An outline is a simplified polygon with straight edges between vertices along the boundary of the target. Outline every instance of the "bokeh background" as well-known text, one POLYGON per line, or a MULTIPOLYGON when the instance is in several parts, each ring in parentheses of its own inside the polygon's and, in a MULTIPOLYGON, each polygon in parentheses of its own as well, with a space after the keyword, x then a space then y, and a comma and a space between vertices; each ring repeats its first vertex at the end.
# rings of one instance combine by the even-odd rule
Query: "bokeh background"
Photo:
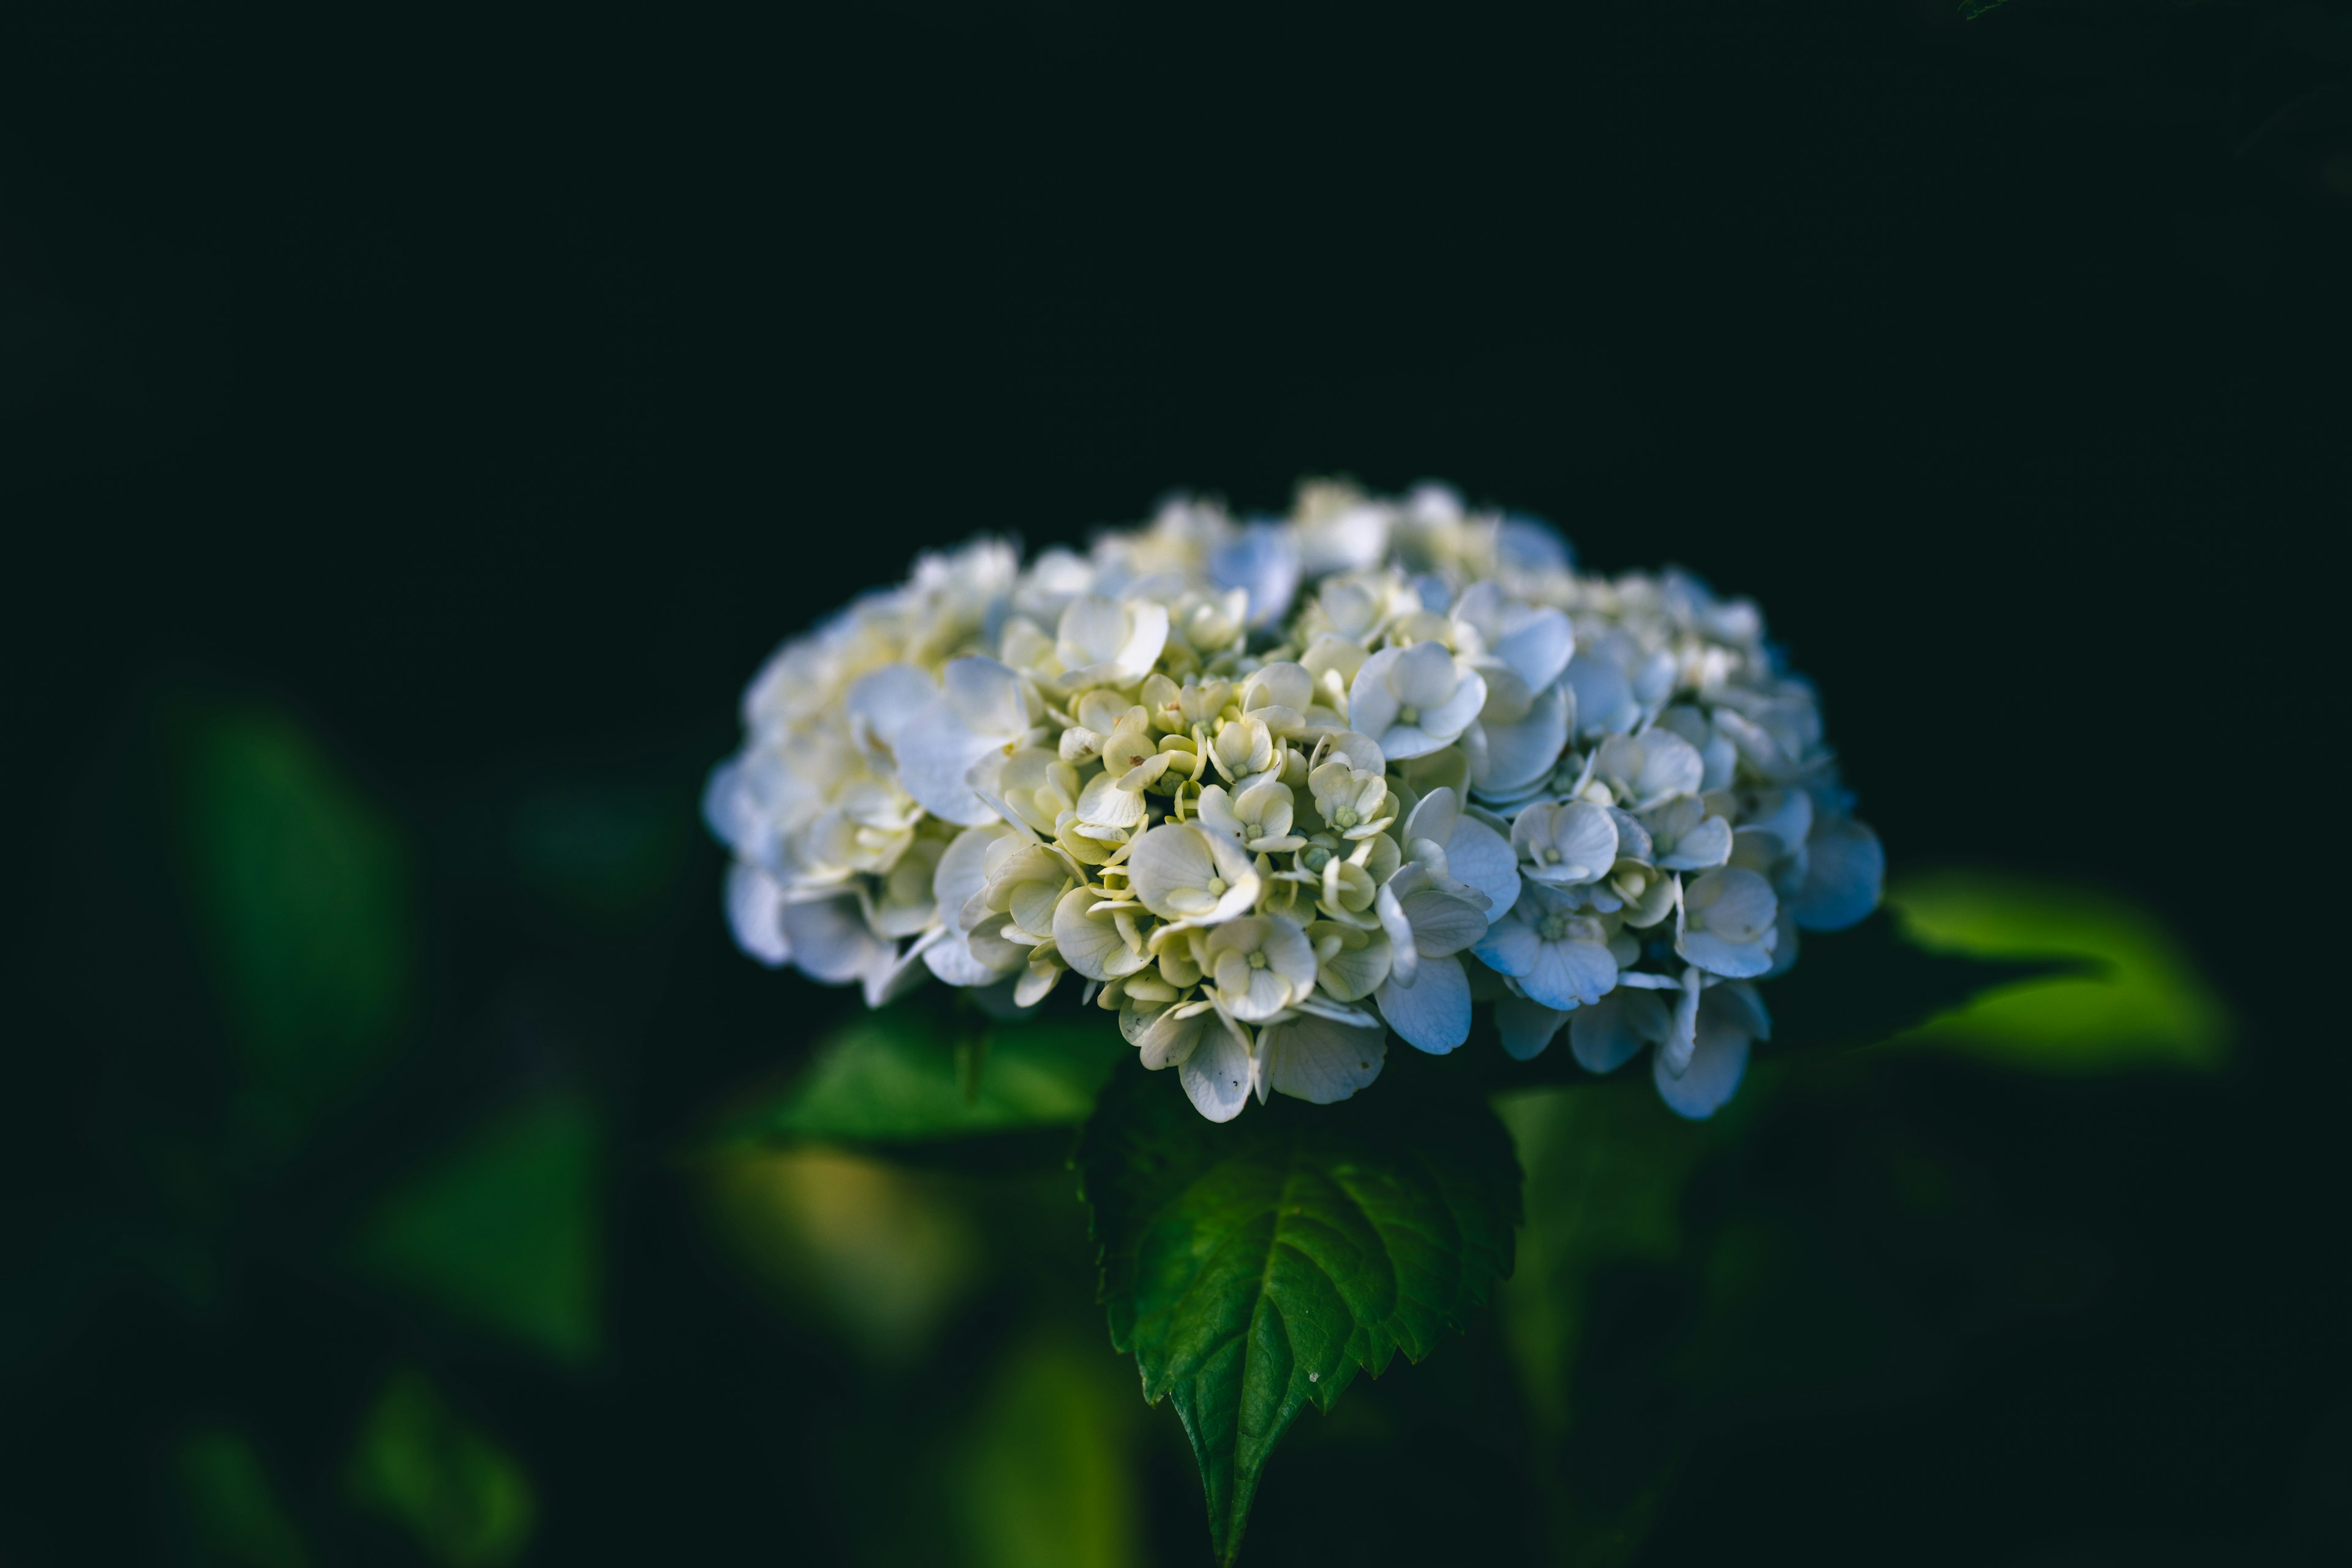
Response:
POLYGON ((2095 952, 2110 977, 2027 993, 1888 1049, 1765 1068, 1717 1123, 1675 1123, 1638 1084, 1517 1097, 1504 1106, 1531 1179, 1518 1272, 1489 1321, 1300 1423, 1268 1470, 1246 1558, 1392 1563, 2303 1563, 2352 1559, 2336 805, 2341 545, 2352 489, 2352 15, 2339 0, 2011 0, 1969 21, 1943 0, 1779 6, 1690 0, 1591 11, 928 3, 700 16, 671 9, 274 12, 199 0, 0 8, 0 537, 6 538, 7 1005, 0 1135, 0 1563, 295 1565, 752 1562, 1064 1565, 1205 1562, 1198 1480, 1171 1413, 1145 1408, 1094 1307, 1084 1215, 1052 1138, 989 1160, 885 1161, 828 1146, 710 1149, 712 1118, 774 1095, 855 1004, 732 952, 695 801, 750 673, 774 642, 928 547, 987 529, 1073 542, 1182 485, 1271 510, 1308 473, 1395 488, 1429 476, 1557 521, 1598 568, 1680 563, 1758 600, 1807 671, 1921 928, 1979 950, 2095 952))

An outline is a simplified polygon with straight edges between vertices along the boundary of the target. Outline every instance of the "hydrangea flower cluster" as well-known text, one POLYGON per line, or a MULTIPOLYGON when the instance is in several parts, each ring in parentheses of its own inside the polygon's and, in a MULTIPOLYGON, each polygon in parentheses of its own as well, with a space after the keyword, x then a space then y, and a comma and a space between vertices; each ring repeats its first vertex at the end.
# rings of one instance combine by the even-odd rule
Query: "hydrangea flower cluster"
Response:
POLYGON ((746 745, 711 776, 705 816, 736 857, 726 891, 731 929, 749 954, 829 983, 858 982, 874 1006, 931 977, 973 991, 994 1012, 1033 1008, 1073 972, 1151 1069, 1171 1068, 1202 1114, 1223 1121, 1276 1090, 1322 1104, 1346 1099, 1379 1075, 1390 1030, 1423 1052, 1451 1052, 1469 1037, 1473 1001, 1493 1000, 1504 1049, 1531 1058, 1565 1027, 1577 1061, 1607 1073, 1650 1047, 1657 1089, 1675 1111, 1703 1118, 1728 1100, 1769 1019, 1755 985, 1796 961, 1800 931, 1850 926, 1877 904, 1884 855, 1840 784, 1811 686, 1784 669, 1753 604, 1721 600, 1687 574, 1580 575, 1558 535, 1530 520, 1472 512, 1441 487, 1381 500, 1336 483, 1306 484, 1288 520, 1236 521, 1212 502, 1171 500, 1150 525, 1022 563, 1013 544, 987 538, 918 562, 909 583, 864 598, 774 655, 745 693, 746 745))

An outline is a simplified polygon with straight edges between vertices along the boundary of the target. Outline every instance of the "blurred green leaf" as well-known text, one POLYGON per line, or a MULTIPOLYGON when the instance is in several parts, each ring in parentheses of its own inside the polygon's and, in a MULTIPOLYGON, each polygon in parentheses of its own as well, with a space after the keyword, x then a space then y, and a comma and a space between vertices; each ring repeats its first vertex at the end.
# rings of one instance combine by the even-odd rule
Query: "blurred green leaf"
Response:
POLYGON ((173 1455, 174 1478, 190 1560, 209 1568, 305 1568, 311 1559, 299 1528, 284 1509, 265 1464, 244 1436, 224 1426, 209 1426, 187 1435, 173 1455))
POLYGON ((2189 955, 2156 918, 2121 899, 2080 886, 2003 874, 1956 869, 1907 879, 1889 890, 1888 900, 1920 942, 1950 952, 1996 962, 2028 953, 2066 953, 2084 961, 2073 972, 2042 976, 1976 1000, 1906 1033, 1904 1042, 1959 1048, 2016 1067, 2061 1073, 2095 1073, 2147 1065, 2207 1071, 2222 1065, 2232 1028, 2229 1013, 2189 955))
POLYGON ((1308 1401, 1326 1411, 1360 1368, 1379 1375, 1401 1347, 1415 1362, 1433 1349, 1441 1328, 1458 1327, 1510 1269, 1520 1183, 1507 1132, 1485 1102, 1446 1092, 1437 1073, 1333 1107, 1278 1100, 1223 1126, 1202 1119, 1169 1076, 1129 1068, 1115 1077, 1082 1137, 1077 1161, 1101 1255, 1103 1293, 1115 1346, 1135 1352, 1149 1402, 1171 1394, 1202 1469, 1213 1544, 1222 1562, 1233 1562, 1263 1466, 1286 1429, 1308 1401))
POLYGON ((1922 938, 1890 910, 1882 910, 1849 931, 1804 935, 1801 958, 1789 973, 1761 984, 1761 993, 1771 1012, 1775 1028, 1769 1044, 1759 1048, 1759 1058, 1768 1061, 1793 1051, 1876 1045, 1919 1023, 2007 986, 2085 972, 2086 962, 2064 950, 2025 945, 1998 955, 1948 951, 1922 938))
POLYGON ((1028 1130, 1074 1127, 1086 1118, 1114 1066, 1129 1054, 1109 1016, 1090 1011, 1074 1017, 990 1023, 919 999, 856 1015, 821 1044, 809 1068, 775 1101, 731 1120, 735 1135, 870 1144, 912 1144, 1028 1130))
POLYGON ((290 1148, 317 1116, 342 1102, 378 1068, 395 1039, 413 966, 409 891, 404 852, 394 831, 299 727, 283 715, 257 708, 219 707, 196 710, 184 732, 183 829, 194 925, 205 946, 226 1023, 247 1080, 246 1117, 269 1146, 290 1148))
POLYGON ((964 1548, 960 1560, 979 1568, 1123 1568, 1140 1560, 1140 1513, 1131 1459, 1132 1388, 1115 1360, 1093 1346, 1088 1355, 1062 1341, 1042 1338, 1014 1350, 995 1371, 979 1415, 951 1465, 964 1548))
POLYGON ((552 1094, 507 1112, 406 1180, 383 1199, 361 1229, 352 1251, 356 1267, 475 1324, 524 1343, 561 1362, 579 1364, 593 1358, 599 1347, 599 1299, 602 1263, 598 1186, 601 1137, 595 1111, 582 1097, 552 1094))
POLYGON ((701 1196, 713 1236, 753 1278, 812 1315, 877 1363, 904 1366, 916 1361, 980 1273, 987 1247, 966 1209, 956 1177, 833 1147, 741 1148, 717 1152, 701 1163, 701 1196))
POLYGON ((415 1370, 402 1370, 392 1376, 362 1425, 348 1473, 347 1490, 354 1505, 391 1520, 404 1529, 429 1560, 446 1568, 501 1568, 522 1553, 533 1528, 536 1503, 529 1478, 512 1456, 454 1409, 430 1380, 415 1370))

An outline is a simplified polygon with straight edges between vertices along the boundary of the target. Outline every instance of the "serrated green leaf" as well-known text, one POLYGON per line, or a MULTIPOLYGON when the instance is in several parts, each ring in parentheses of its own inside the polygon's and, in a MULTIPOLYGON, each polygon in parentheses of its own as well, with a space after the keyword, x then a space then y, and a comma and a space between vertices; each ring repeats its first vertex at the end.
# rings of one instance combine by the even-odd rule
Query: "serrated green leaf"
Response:
POLYGON ((1335 1107, 1277 1100, 1223 1125, 1201 1119, 1170 1076, 1130 1066, 1115 1077, 1082 1136, 1077 1161, 1102 1261, 1102 1291, 1115 1346, 1135 1353, 1147 1401, 1171 1395, 1202 1468, 1213 1546, 1222 1563, 1234 1561, 1262 1469, 1286 1428, 1308 1402, 1326 1411, 1360 1369, 1378 1376, 1400 1349, 1416 1362, 1434 1348, 1443 1329, 1462 1327, 1510 1268, 1520 1180, 1507 1132, 1485 1102, 1451 1090, 1439 1065, 1398 1059, 1379 1091, 1335 1107))
POLYGON ((1017 1131, 1074 1127, 1086 1118, 1110 1071, 1129 1050, 1109 1015, 1092 1011, 1071 1017, 991 1023, 920 998, 854 1016, 820 1045, 811 1065, 776 1099, 729 1120, 735 1136, 876 1145, 919 1144, 1017 1131))

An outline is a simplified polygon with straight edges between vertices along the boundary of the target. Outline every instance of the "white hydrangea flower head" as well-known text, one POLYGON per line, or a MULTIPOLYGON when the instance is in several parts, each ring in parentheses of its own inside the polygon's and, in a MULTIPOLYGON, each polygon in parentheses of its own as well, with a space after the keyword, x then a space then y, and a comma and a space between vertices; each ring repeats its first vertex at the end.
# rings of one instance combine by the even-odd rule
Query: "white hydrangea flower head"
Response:
POLYGON ((1878 905, 1885 856, 1840 783, 1812 687, 1783 668, 1753 604, 1718 598, 1687 574, 1586 575, 1545 524, 1473 510, 1443 486, 1382 499, 1334 481, 1307 482, 1287 518, 1236 521, 1212 501, 1171 500, 1149 524, 1033 558, 995 539, 919 558, 908 583, 865 597, 772 656, 744 693, 744 745, 711 774, 704 815, 733 855, 724 904, 737 942, 760 963, 861 988, 876 1007, 930 978, 979 992, 994 1012, 1036 1007, 1072 973, 1151 1070, 1171 1069, 1202 1114, 1222 1121, 1276 1091, 1321 1104, 1349 1098, 1378 1078, 1390 1035, 1440 1055, 1467 1041, 1475 996, 1493 996, 1503 1049, 1531 1058, 1566 1029, 1577 1062, 1606 1074, 1649 1048, 1659 1094, 1680 1114, 1704 1118, 1729 1100, 1770 1019, 1757 986, 1796 963, 1799 931, 1849 927, 1878 905))

